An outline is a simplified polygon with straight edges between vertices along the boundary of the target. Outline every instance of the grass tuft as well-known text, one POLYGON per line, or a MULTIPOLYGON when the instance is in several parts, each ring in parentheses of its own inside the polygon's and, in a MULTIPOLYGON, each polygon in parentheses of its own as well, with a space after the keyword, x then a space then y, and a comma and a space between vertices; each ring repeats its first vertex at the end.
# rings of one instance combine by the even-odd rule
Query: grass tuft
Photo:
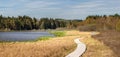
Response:
POLYGON ((64 31, 52 31, 54 32, 49 32, 55 35, 57 37, 62 37, 66 35, 66 32, 64 31))

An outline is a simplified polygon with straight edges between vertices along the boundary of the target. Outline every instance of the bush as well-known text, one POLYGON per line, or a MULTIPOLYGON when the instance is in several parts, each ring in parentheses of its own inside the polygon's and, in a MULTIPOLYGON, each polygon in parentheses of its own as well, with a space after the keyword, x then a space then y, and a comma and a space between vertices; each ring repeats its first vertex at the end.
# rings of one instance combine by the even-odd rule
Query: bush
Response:
POLYGON ((94 24, 90 24, 88 25, 80 26, 78 29, 81 31, 96 31, 96 25, 94 24))
POLYGON ((65 36, 65 32, 63 31, 55 31, 50 33, 55 34, 53 35, 57 37, 61 37, 65 36))

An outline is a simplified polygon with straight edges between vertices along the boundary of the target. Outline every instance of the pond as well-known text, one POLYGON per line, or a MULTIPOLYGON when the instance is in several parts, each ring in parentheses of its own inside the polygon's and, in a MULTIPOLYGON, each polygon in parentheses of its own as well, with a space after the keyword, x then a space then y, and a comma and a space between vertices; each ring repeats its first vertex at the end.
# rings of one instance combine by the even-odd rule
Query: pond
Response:
POLYGON ((53 36, 55 35, 48 33, 50 32, 0 32, 0 41, 23 41, 34 40, 40 37, 45 36, 53 36))

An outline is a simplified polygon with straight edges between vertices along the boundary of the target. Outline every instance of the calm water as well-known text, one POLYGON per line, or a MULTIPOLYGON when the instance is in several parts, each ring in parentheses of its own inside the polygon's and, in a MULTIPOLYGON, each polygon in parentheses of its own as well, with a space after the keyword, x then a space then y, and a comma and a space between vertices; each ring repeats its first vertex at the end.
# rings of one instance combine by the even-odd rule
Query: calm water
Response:
POLYGON ((37 39, 38 37, 45 36, 55 36, 47 32, 0 32, 0 41, 20 41, 33 40, 37 39))

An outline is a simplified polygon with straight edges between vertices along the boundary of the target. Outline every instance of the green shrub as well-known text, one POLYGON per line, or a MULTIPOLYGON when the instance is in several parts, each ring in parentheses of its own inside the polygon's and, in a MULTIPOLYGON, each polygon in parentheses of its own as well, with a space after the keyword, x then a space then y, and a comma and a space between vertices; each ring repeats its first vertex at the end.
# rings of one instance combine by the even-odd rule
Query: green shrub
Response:
POLYGON ((57 37, 61 37, 65 36, 65 32, 63 31, 55 31, 50 33, 55 34, 53 35, 57 37))
MULTIPOLYGON (((55 37, 61 37, 65 36, 65 32, 63 31, 51 31, 53 32, 49 31, 50 33, 54 34, 55 37)), ((37 41, 43 41, 48 40, 52 38, 52 36, 42 36, 44 37, 40 37, 35 40, 37 41)))

